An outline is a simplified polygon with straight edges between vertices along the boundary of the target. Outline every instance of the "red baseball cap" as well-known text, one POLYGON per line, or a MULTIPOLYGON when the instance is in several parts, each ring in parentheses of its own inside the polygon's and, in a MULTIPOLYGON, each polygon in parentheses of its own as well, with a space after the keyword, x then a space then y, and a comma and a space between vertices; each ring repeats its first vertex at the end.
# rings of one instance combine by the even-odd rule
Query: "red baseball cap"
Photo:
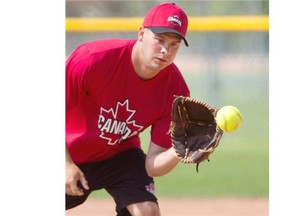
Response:
POLYGON ((175 33, 181 36, 184 41, 186 46, 188 47, 188 43, 185 37, 187 32, 188 23, 188 19, 186 13, 179 7, 174 3, 170 3, 166 2, 168 3, 163 3, 156 6, 149 10, 145 17, 144 21, 142 26, 148 28, 154 33, 175 33))

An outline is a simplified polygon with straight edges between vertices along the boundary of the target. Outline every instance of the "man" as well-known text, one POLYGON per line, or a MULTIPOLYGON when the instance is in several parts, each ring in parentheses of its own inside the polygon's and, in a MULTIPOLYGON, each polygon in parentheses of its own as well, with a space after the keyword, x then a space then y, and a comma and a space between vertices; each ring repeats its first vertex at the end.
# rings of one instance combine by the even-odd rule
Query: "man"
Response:
POLYGON ((92 191, 104 188, 115 200, 117 215, 140 215, 159 216, 160 212, 155 194, 153 177, 166 175, 178 164, 179 160, 171 144, 170 128, 172 103, 175 95, 189 96, 190 92, 177 66, 173 63, 182 41, 188 46, 185 36, 187 31, 188 19, 184 11, 173 3, 162 3, 152 8, 147 14, 142 25, 139 30, 137 40, 127 40, 113 39, 89 42, 81 45, 71 54, 66 63, 66 209, 70 209, 84 202, 92 191), (141 149, 139 134, 151 125, 151 141, 146 155, 141 149))

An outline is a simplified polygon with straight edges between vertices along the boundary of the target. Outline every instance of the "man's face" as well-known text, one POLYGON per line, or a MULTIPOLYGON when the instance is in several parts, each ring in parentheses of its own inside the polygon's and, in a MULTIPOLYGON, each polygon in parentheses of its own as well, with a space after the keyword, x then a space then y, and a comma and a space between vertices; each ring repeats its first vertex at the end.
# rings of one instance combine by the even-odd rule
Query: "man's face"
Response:
POLYGON ((150 68, 156 70, 162 70, 173 62, 179 49, 181 42, 182 38, 178 35, 174 33, 168 33, 154 34, 150 29, 144 28, 140 30, 140 40, 142 43, 142 49, 143 63, 150 68))

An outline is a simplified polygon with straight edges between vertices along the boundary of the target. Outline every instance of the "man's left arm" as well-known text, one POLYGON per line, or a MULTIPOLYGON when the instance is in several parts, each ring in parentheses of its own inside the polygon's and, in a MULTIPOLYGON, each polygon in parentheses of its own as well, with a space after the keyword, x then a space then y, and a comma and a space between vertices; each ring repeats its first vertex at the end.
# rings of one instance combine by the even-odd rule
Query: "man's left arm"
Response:
POLYGON ((154 177, 161 176, 165 175, 171 171, 175 168, 179 161, 179 159, 175 151, 172 147, 168 149, 159 146, 151 141, 148 150, 146 158, 146 169, 149 176, 154 177))

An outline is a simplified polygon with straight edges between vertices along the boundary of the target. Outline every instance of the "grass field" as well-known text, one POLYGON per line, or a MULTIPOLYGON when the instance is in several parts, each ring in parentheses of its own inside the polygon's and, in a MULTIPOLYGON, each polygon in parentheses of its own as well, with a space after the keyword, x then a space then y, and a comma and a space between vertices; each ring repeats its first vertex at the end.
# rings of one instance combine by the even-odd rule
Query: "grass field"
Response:
MULTIPOLYGON (((233 133, 225 133, 220 144, 213 154, 210 158, 210 162, 201 163, 197 174, 195 164, 180 164, 168 175, 161 177, 155 178, 157 193, 159 197, 225 197, 229 196, 240 197, 269 197, 269 114, 268 79, 267 75, 254 75, 244 76, 236 75, 234 76, 223 76, 219 78, 222 87, 218 89, 218 99, 216 102, 218 106, 222 106, 230 104, 234 105, 240 109, 244 119, 242 127, 237 131, 233 133)), ((210 103, 211 97, 207 89, 208 81, 202 76, 193 76, 193 80, 188 77, 186 77, 193 96, 206 102, 210 103), (206 83, 206 86, 199 83, 206 83)), ((149 130, 146 130, 141 136, 144 150, 147 150, 147 145, 149 142, 149 130)), ((108 197, 104 191, 98 191, 92 195, 98 197, 108 197)))

